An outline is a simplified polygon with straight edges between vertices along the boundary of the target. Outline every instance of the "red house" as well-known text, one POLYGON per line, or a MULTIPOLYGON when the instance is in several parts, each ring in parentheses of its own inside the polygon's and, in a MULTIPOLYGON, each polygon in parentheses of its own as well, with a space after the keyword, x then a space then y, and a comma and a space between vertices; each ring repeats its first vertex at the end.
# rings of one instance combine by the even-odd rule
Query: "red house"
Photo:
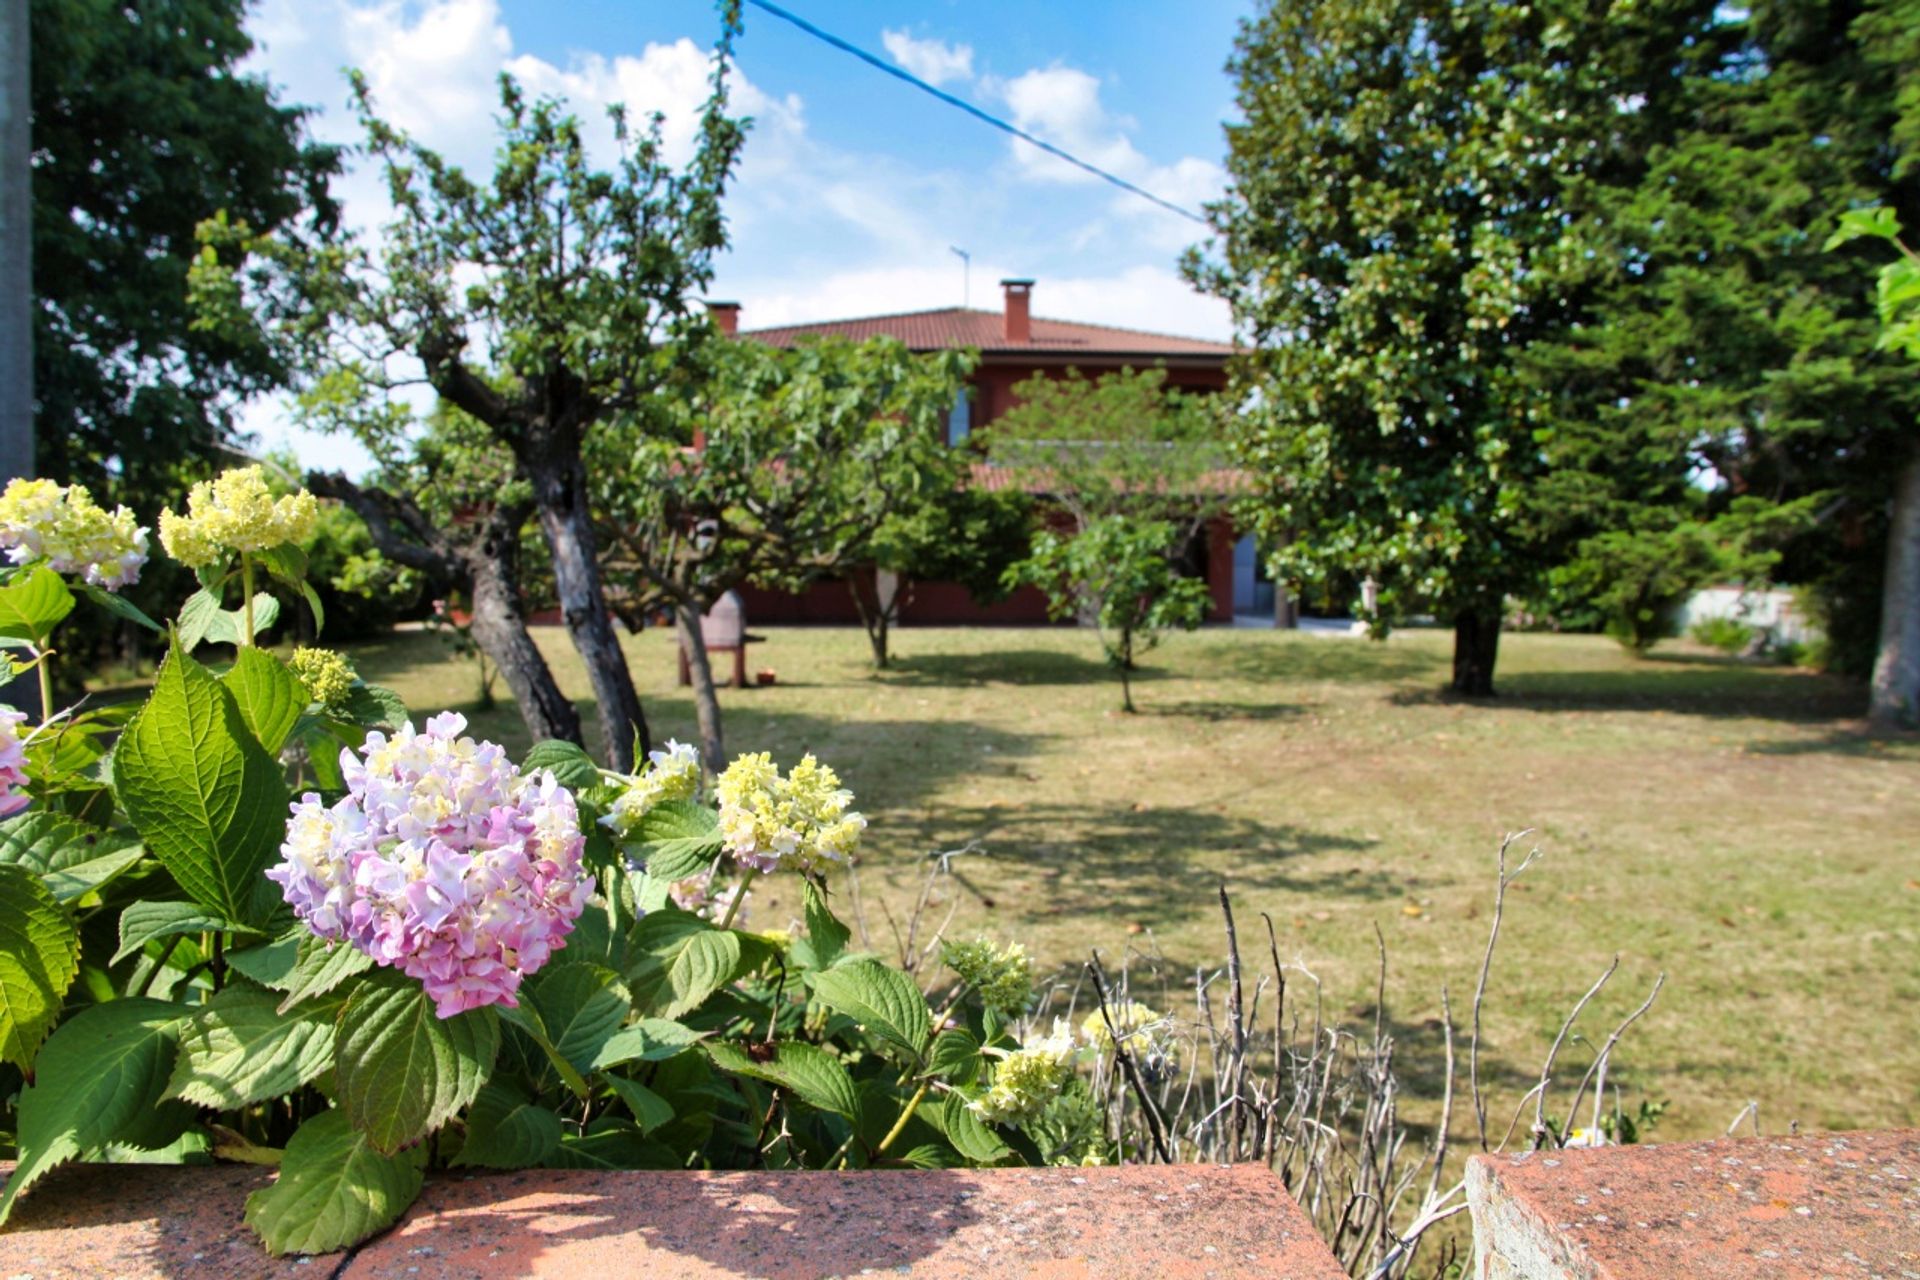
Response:
MULTIPOLYGON (((831 335, 858 341, 887 335, 918 352, 970 347, 980 354, 967 391, 949 415, 948 444, 957 445, 1016 405, 1015 385, 1037 374, 1062 377, 1072 368, 1093 379, 1110 370, 1163 368, 1169 389, 1212 392, 1225 388, 1232 345, 1118 327, 1042 318, 1030 312, 1034 280, 1002 280, 1004 306, 1000 312, 950 308, 742 331, 738 303, 709 303, 709 309, 724 333, 785 348, 806 337, 831 335)), ((916 582, 902 610, 902 624, 1036 623, 1047 621, 1044 596, 1028 587, 994 606, 981 606, 954 584, 916 582)), ((1227 520, 1210 523, 1204 552, 1205 574, 1213 598, 1212 621, 1230 621, 1236 613, 1260 610, 1252 544, 1239 547, 1227 520)), ((756 622, 857 623, 858 618, 844 583, 820 583, 801 595, 751 588, 743 589, 749 617, 756 622)))

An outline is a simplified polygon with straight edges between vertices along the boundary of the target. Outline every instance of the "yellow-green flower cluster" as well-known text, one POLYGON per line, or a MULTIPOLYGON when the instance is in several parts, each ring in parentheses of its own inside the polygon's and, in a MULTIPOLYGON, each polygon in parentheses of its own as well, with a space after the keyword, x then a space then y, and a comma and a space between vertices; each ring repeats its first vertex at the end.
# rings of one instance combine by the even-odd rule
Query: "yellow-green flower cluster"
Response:
POLYGON ((306 689, 314 701, 327 708, 339 708, 350 694, 356 677, 353 669, 346 658, 333 650, 303 646, 295 649, 288 664, 292 672, 306 689))
POLYGON ((1098 1008, 1082 1021, 1081 1031, 1086 1043, 1102 1056, 1113 1055, 1115 1040, 1107 1025, 1107 1017, 1111 1017, 1112 1023, 1128 1053, 1141 1060, 1159 1066, 1170 1066, 1177 1056, 1178 1047, 1171 1037, 1171 1021, 1140 1002, 1127 1003, 1109 1007, 1105 1017, 1098 1008))
POLYGON ((139 526, 131 509, 120 505, 110 513, 96 504, 85 486, 64 487, 45 479, 13 479, 0 496, 0 546, 14 565, 45 564, 57 573, 80 575, 90 584, 112 591, 136 582, 148 556, 148 530, 139 526))
POLYGON ((767 753, 741 755, 723 772, 715 787, 724 849, 744 867, 765 871, 784 869, 812 872, 847 861, 866 823, 864 816, 849 809, 853 793, 842 788, 835 772, 808 754, 782 778, 767 753))
POLYGON ((190 490, 185 516, 166 509, 160 517, 160 536, 167 553, 188 567, 197 568, 220 562, 230 554, 256 552, 302 540, 311 534, 318 517, 317 500, 304 490, 276 499, 269 489, 261 466, 230 469, 213 480, 200 482, 190 490))
POLYGON ((1067 1082, 1071 1074, 1074 1051, 1073 1033, 1064 1019, 1055 1019, 1051 1036, 1005 1055, 996 1069, 992 1086, 979 1098, 969 1104, 971 1110, 990 1122, 1017 1123, 1037 1118, 1067 1082))
POLYGON ((1032 962, 1022 945, 1016 942, 997 950, 988 939, 981 937, 965 943, 942 943, 943 959, 980 998, 984 1006, 1008 1016, 1018 1016, 1025 1013, 1034 995, 1032 962))
POLYGON ((646 813, 662 802, 693 800, 697 794, 700 778, 700 761, 694 746, 669 739, 663 748, 649 752, 645 768, 628 784, 599 821, 621 840, 631 839, 646 813))

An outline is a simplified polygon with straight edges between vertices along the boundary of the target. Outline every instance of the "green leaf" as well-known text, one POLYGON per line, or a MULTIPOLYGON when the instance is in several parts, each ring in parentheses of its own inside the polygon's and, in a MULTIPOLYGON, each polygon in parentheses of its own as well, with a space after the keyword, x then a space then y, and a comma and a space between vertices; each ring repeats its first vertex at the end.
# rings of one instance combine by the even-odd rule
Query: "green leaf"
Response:
POLYGON ((177 620, 177 631, 179 643, 183 650, 190 653, 206 640, 210 630, 222 612, 219 596, 204 587, 187 599, 180 609, 177 620))
POLYGON ((646 1139, 638 1127, 619 1122, 602 1125, 597 1122, 586 1135, 566 1135, 546 1167, 609 1170, 636 1169, 669 1169, 682 1167, 682 1158, 659 1142, 646 1139))
POLYGON ((1893 209, 1884 205, 1869 208, 1849 210, 1840 215, 1838 229, 1825 241, 1824 249, 1830 251, 1854 239, 1864 237, 1893 240, 1897 238, 1900 228, 1898 220, 1893 209))
POLYGON ((119 923, 120 946, 109 963, 115 963, 142 950, 147 943, 155 939, 179 935, 195 935, 205 932, 227 932, 236 928, 229 921, 192 902, 141 900, 130 904, 122 912, 119 923))
POLYGON ((409 722, 409 711, 404 701, 397 693, 381 686, 357 683, 351 689, 341 712, 357 726, 396 730, 409 722))
POLYGON ((91 583, 83 583, 82 589, 89 599, 109 613, 123 620, 131 622, 157 633, 163 630, 160 625, 125 598, 91 583))
POLYGON ((958 1084, 971 1084, 977 1075, 981 1064, 981 1045, 970 1032, 958 1029, 942 1031, 936 1036, 929 1054, 927 1068, 930 1073, 958 1084))
POLYGON ((314 632, 317 638, 324 630, 325 620, 325 611, 321 597, 310 583, 303 581, 297 584, 298 589, 312 612, 314 619, 314 632))
POLYGON ((634 1061, 662 1061, 676 1056, 697 1044, 705 1037, 706 1033, 697 1032, 677 1022, 658 1018, 643 1018, 632 1025, 622 1028, 607 1040, 591 1065, 596 1070, 634 1061))
MULTIPOLYGON (((242 645, 245 629, 242 611, 222 609, 219 596, 203 588, 188 599, 181 609, 178 620, 180 645, 184 651, 189 652, 206 642, 242 645)), ((261 592, 254 595, 254 625, 256 637, 261 636, 278 621, 280 603, 270 594, 261 592)))
POLYGON ((816 998, 832 1010, 847 1015, 916 1061, 925 1047, 931 1028, 931 1015, 917 986, 905 973, 870 958, 860 958, 833 969, 816 972, 809 977, 816 998))
POLYGON ((249 1195, 244 1220, 256 1231, 272 1255, 325 1253, 355 1244, 392 1225, 418 1196, 424 1176, 412 1158, 383 1154, 336 1109, 309 1118, 292 1137, 281 1160, 279 1177, 271 1186, 249 1195))
POLYGON ((489 1009, 477 1009, 443 1020, 436 1015, 433 1002, 417 982, 397 974, 385 974, 359 985, 340 1015, 336 1044, 336 1075, 339 1097, 348 1119, 381 1151, 391 1153, 433 1131, 474 1098, 492 1069, 499 1045, 499 1025, 489 1009))
POLYGON ((310 699, 306 689, 278 658, 258 647, 244 647, 238 651, 233 667, 220 679, 233 696, 242 718, 269 755, 277 756, 310 699))
POLYGON ((793 1040, 776 1045, 772 1059, 759 1062, 732 1042, 710 1041, 705 1047, 714 1064, 723 1070, 775 1084, 818 1110, 830 1112, 857 1123, 859 1116, 858 1096, 853 1080, 838 1058, 818 1046, 793 1040))
POLYGON ((32 1072, 35 1055, 60 1013, 65 994, 79 970, 80 938, 73 921, 36 874, 18 865, 0 865, 0 1059, 18 1065, 23 1072, 32 1072))
POLYGON ((517 1169, 536 1167, 546 1162, 559 1146, 563 1131, 561 1118, 555 1112, 533 1103, 503 1085, 491 1083, 481 1089, 466 1116, 466 1139, 457 1156, 451 1162, 454 1166, 517 1169))
POLYGON ((982 1165, 998 1164, 1012 1155, 1011 1149, 971 1108, 963 1095, 956 1092, 947 1094, 933 1118, 957 1150, 970 1161, 982 1165))
POLYGON ((535 743, 526 753, 521 766, 523 773, 543 768, 551 770, 562 785, 575 789, 587 788, 599 784, 601 777, 598 767, 585 750, 574 743, 561 739, 548 739, 535 743))
POLYGON ((374 967, 371 956, 346 943, 331 943, 304 932, 298 943, 298 959, 285 980, 284 997, 279 1009, 284 1013, 303 1001, 330 991, 347 979, 374 967))
POLYGON ((227 952, 226 961, 230 968, 262 986, 278 991, 287 990, 298 965, 303 940, 311 937, 303 926, 267 943, 227 952))
POLYGON ((597 1056, 630 1011, 630 996, 616 972, 595 964, 573 963, 549 967, 535 976, 522 996, 538 1008, 542 1023, 557 1052, 581 1074, 592 1070, 597 1056))
POLYGON ((628 853, 643 862, 648 873, 659 880, 671 881, 699 873, 711 863, 723 847, 716 813, 705 806, 689 801, 665 801, 654 806, 643 815, 627 847, 628 853))
POLYGON ((130 997, 88 1007, 65 1021, 42 1048, 35 1066, 35 1083, 24 1090, 18 1104, 19 1162, 0 1197, 0 1224, 5 1222, 17 1197, 51 1168, 86 1151, 118 1141, 150 1117, 160 1103, 173 1062, 182 1008, 165 1002, 130 997))
POLYGON ((318 1077, 333 1064, 334 1020, 342 1001, 311 1004, 288 1016, 278 1012, 276 998, 270 993, 238 983, 220 992, 182 1029, 179 1054, 165 1094, 201 1106, 230 1110, 287 1094, 318 1077))
POLYGON ((656 1093, 635 1081, 617 1075, 608 1077, 608 1082, 633 1114, 641 1132, 645 1134, 671 1122, 675 1115, 672 1105, 656 1093))
POLYGON ((127 843, 127 838, 82 825, 61 814, 38 810, 0 822, 0 863, 17 864, 40 874, 54 898, 68 903, 93 892, 139 861, 143 851, 138 842, 127 843))
POLYGON ((298 586, 304 583, 308 566, 308 556, 298 545, 287 543, 251 553, 254 561, 264 567, 272 577, 292 586, 298 586))
POLYGON ((637 1012, 671 1018, 693 1007, 730 978, 733 965, 739 958, 738 942, 702 918, 673 908, 652 911, 637 922, 630 936, 627 978, 637 1012), (724 938, 728 941, 695 942, 702 937, 724 938), (691 1005, 685 1001, 698 993, 691 1005))
POLYGON ((75 607, 74 598, 60 575, 45 567, 38 567, 0 588, 0 636, 20 638, 41 646, 54 629, 75 607))
POLYGON ((523 1003, 517 1006, 497 1006, 499 1017, 531 1039, 554 1067, 566 1087, 578 1098, 584 1100, 589 1097, 591 1090, 582 1076, 555 1047, 545 1028, 538 1011, 531 1004, 523 1003))
POLYGON ((128 725, 114 752, 114 782, 122 804, 149 847, 192 899, 232 921, 263 924, 277 896, 263 873, 277 855, 288 811, 288 793, 280 768, 249 730, 232 695, 204 668, 175 645, 162 665, 151 697, 128 725))
POLYGON ((811 880, 804 880, 802 890, 804 917, 807 931, 805 960, 810 967, 823 969, 833 966, 845 953, 851 937, 851 930, 830 912, 823 889, 811 880))

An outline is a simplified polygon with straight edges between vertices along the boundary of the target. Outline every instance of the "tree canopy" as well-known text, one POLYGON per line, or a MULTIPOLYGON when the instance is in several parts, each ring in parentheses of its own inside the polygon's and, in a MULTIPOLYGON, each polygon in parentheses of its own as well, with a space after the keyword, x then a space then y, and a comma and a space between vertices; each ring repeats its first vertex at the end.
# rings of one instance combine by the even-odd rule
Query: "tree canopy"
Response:
POLYGON ((140 506, 205 471, 234 434, 233 410, 244 396, 279 386, 286 371, 272 351, 193 324, 186 281, 197 251, 195 225, 222 209, 262 233, 302 237, 330 227, 336 212, 326 190, 340 163, 336 149, 307 140, 304 109, 282 105, 267 82, 237 71, 253 47, 243 28, 243 0, 181 0, 163 5, 111 3, 107 0, 33 0, 30 14, 34 295, 34 385, 40 473, 140 506))

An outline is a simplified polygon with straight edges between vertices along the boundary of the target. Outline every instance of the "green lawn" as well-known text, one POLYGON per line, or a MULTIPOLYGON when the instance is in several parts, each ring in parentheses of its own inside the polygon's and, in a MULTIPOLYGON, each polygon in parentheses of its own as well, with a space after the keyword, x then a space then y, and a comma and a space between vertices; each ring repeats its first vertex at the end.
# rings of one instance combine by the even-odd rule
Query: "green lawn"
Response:
MULTIPOLYGON (((1524 635, 1503 640, 1498 702, 1466 706, 1441 698, 1451 636, 1405 632, 1386 645, 1308 634, 1216 630, 1177 638, 1152 654, 1135 692, 1143 713, 1127 717, 1090 636, 1063 629, 910 630, 898 635, 899 669, 873 678, 858 630, 772 628, 755 660, 779 671, 778 687, 723 693, 730 750, 767 749, 787 763, 809 748, 838 769, 872 821, 859 875, 875 946, 889 945, 886 917, 910 911, 928 852, 978 841, 982 855, 959 861, 957 926, 1023 940, 1049 964, 1156 947, 1179 967, 1217 963, 1222 952, 1215 886, 1223 878, 1235 893, 1243 941, 1271 914, 1283 959, 1319 975, 1332 1013, 1372 1018, 1377 924, 1390 952, 1386 1017, 1400 1037, 1399 1060, 1417 1097, 1438 1075, 1440 984, 1450 983, 1457 1014, 1469 1003, 1487 923, 1493 852, 1503 831, 1532 826, 1547 857, 1515 886, 1486 1014, 1492 1077, 1512 1107, 1565 1011, 1616 952, 1621 971, 1584 1026, 1598 1038, 1666 971, 1667 991, 1619 1055, 1625 1094, 1671 1100, 1662 1138, 1713 1134, 1754 1099, 1766 1130, 1902 1125, 1920 1122, 1920 740, 1868 738, 1857 731, 1858 688, 1805 673, 1743 665, 1681 645, 1636 662, 1604 638, 1524 635)), ((473 668, 413 634, 357 650, 363 675, 394 686, 420 712, 472 702, 473 668)), ((673 683, 671 637, 656 631, 629 642, 655 738, 693 736, 692 704, 673 683)), ((539 635, 565 689, 586 703, 587 682, 561 631, 539 635)), ((476 729, 517 746, 525 740, 511 706, 473 717, 476 729)), ((796 904, 755 900, 755 923, 774 927, 796 904)))

